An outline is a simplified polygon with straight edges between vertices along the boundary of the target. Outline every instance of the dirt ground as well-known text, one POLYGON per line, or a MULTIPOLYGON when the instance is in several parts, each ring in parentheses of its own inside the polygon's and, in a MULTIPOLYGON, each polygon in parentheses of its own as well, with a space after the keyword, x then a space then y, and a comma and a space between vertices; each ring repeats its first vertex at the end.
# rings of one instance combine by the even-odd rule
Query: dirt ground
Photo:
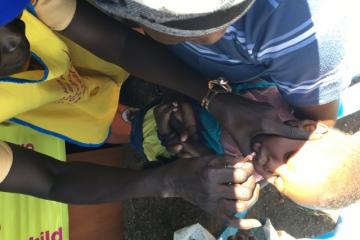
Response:
MULTIPOLYGON (((128 201, 124 202, 124 240, 163 240, 172 239, 174 231, 186 226, 199 222, 215 236, 220 234, 224 227, 212 217, 203 211, 189 203, 181 199, 160 199, 149 198, 128 201)), ((307 237, 319 234, 330 230, 334 225, 332 220, 322 213, 309 210, 300 207, 278 193, 270 185, 262 189, 260 199, 250 211, 249 216, 260 218, 269 217, 277 230, 284 230, 296 238, 307 237)), ((144 84, 135 79, 129 81, 123 90, 123 101, 131 105, 140 106, 162 94, 162 89, 152 85, 144 84), (137 89, 137 94, 133 94, 126 89, 132 89, 135 85, 137 89), (139 94, 141 98, 135 97, 139 94)), ((337 127, 342 130, 349 133, 357 132, 360 128, 360 113, 356 113, 337 122, 337 127)), ((140 158, 128 164, 135 168, 141 167, 143 160, 140 158)))

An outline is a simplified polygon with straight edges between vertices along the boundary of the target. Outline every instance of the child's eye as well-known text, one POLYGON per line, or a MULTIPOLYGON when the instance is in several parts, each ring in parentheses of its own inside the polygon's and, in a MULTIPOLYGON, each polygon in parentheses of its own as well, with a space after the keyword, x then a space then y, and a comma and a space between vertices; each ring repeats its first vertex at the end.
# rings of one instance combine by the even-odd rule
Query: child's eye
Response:
POLYGON ((297 151, 289 151, 291 152, 287 152, 284 156, 283 159, 285 163, 289 160, 289 158, 293 156, 296 152, 297 151))

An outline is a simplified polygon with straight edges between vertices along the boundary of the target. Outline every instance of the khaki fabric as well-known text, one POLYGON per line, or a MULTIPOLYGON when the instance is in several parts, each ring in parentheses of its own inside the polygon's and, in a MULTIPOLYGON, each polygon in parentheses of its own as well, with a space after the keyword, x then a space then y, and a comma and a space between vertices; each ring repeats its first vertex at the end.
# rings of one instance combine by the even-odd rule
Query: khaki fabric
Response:
POLYGON ((64 30, 68 26, 72 20, 75 14, 76 6, 76 0, 32 0, 32 3, 35 9, 36 13, 41 20, 52 29, 58 31, 64 30))
POLYGON ((12 151, 8 144, 5 143, 0 141, 0 183, 5 179, 9 172, 12 165, 13 160, 13 156, 12 151))

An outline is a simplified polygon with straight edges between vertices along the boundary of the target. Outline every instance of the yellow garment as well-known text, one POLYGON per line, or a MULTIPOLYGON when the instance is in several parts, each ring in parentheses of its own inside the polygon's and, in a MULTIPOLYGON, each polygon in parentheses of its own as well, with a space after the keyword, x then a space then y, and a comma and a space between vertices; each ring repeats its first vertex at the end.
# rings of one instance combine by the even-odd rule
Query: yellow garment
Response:
POLYGON ((163 156, 161 157, 169 158, 171 157, 171 153, 167 151, 165 147, 161 144, 161 142, 158 137, 156 121, 155 122, 154 111, 155 106, 147 111, 144 117, 143 126, 143 150, 146 156, 149 161, 153 161, 157 160, 158 156, 163 156))
POLYGON ((128 75, 124 70, 117 66, 104 61, 71 41, 56 34, 36 18, 25 10, 21 19, 26 23, 26 35, 30 43, 32 52, 35 59, 44 66, 45 70, 26 71, 4 78, 0 78, 0 101, 2 108, 0 112, 0 122, 10 119, 10 120, 43 132, 54 135, 81 145, 95 145, 100 144, 107 138, 110 126, 117 109, 120 89, 121 85, 128 75))
POLYGON ((9 172, 12 165, 13 160, 13 156, 11 148, 4 142, 0 141, 0 183, 5 179, 9 172))

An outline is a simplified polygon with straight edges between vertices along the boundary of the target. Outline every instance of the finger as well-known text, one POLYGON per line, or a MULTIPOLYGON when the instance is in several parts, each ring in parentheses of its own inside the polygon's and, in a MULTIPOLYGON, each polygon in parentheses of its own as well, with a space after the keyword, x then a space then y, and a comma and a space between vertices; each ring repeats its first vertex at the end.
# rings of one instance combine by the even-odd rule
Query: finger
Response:
POLYGON ((230 182, 236 184, 240 184, 246 182, 250 176, 254 173, 254 168, 252 164, 242 164, 242 167, 238 168, 229 168, 213 169, 209 175, 216 183, 221 183, 225 184, 230 182))
POLYGON ((220 155, 211 155, 213 156, 209 156, 207 160, 209 166, 213 167, 214 168, 223 168, 227 167, 227 168, 231 167, 240 162, 243 160, 243 157, 235 157, 227 155, 223 155, 219 156, 220 155))
POLYGON ((174 154, 176 154, 180 153, 181 150, 182 152, 183 147, 181 143, 178 138, 177 134, 173 132, 169 135, 165 137, 167 138, 162 141, 162 145, 165 146, 168 151, 174 154))
POLYGON ((158 130, 159 134, 162 135, 166 136, 166 135, 170 134, 171 131, 169 121, 170 123, 170 117, 172 113, 173 109, 172 105, 168 104, 162 104, 164 105, 159 105, 158 107, 154 109, 154 115, 158 130))
POLYGON ((170 123, 171 127, 175 129, 175 130, 178 134, 181 141, 184 142, 191 138, 191 139, 198 140, 196 124, 191 125, 187 122, 184 122, 189 120, 187 119, 184 120, 184 119, 183 115, 185 114, 180 111, 176 111, 171 117, 170 119, 170 123))
POLYGON ((186 152, 182 151, 181 150, 178 154, 177 152, 177 156, 182 159, 187 159, 195 157, 194 156, 186 152))
POLYGON ((255 219, 239 219, 235 217, 231 216, 228 216, 225 221, 225 225, 240 229, 247 230, 255 228, 261 227, 262 225, 259 220, 255 219))
MULTIPOLYGON (((170 153, 175 154, 177 155, 181 153, 182 149, 183 149, 181 144, 176 144, 172 145, 168 145, 166 148, 170 153)), ((181 158, 181 155, 180 156, 181 158)))
POLYGON ((177 133, 181 142, 185 142, 189 137, 188 131, 181 119, 181 118, 179 115, 179 111, 176 111, 172 116, 171 114, 170 121, 170 125, 177 133))
POLYGON ((231 185, 224 185, 223 188, 222 194, 226 199, 235 200, 248 201, 252 198, 255 186, 255 183, 253 187, 254 188, 250 188, 240 185, 242 184, 233 184, 231 185))
POLYGON ((255 191, 254 189, 253 194, 251 198, 248 202, 249 206, 251 207, 256 203, 259 198, 260 194, 260 190, 261 188, 259 184, 256 184, 255 187, 255 191))
POLYGON ((235 214, 243 212, 247 210, 253 206, 254 204, 255 203, 251 200, 247 201, 236 200, 222 199, 220 205, 222 209, 224 209, 223 211, 231 215, 235 215, 235 214))
POLYGON ((257 200, 259 196, 260 188, 259 184, 255 184, 252 188, 242 186, 241 184, 234 184, 232 185, 224 185, 219 188, 221 192, 222 197, 231 200, 249 201, 249 204, 254 204, 257 200))
POLYGON ((182 112, 182 117, 184 124, 185 128, 186 128, 189 135, 191 136, 196 133, 196 121, 194 112, 192 107, 189 103, 185 102, 183 102, 179 104, 179 107, 181 114, 182 112))
MULTIPOLYGON (((229 214, 229 212, 224 214, 226 215, 225 219, 229 222, 227 222, 227 225, 246 230, 252 228, 261 227, 262 225, 259 220, 253 219, 239 219, 235 218, 233 214, 229 214)), ((256 202, 259 197, 260 190, 260 186, 258 185, 257 185, 252 198, 248 201, 237 201, 236 204, 240 211, 237 212, 241 212, 245 211, 242 209, 247 208, 244 210, 246 210, 252 207, 256 202), (245 204, 242 207, 241 204, 245 204)))
POLYGON ((256 154, 257 153, 253 152, 250 154, 245 156, 243 162, 248 162, 252 164, 252 162, 254 158, 256 155, 256 154))
POLYGON ((189 144, 188 142, 184 142, 183 144, 182 142, 183 150, 183 151, 187 153, 193 157, 199 157, 200 155, 201 149, 198 148, 201 146, 197 146, 193 144, 189 144))
POLYGON ((254 175, 252 175, 240 186, 247 188, 251 191, 255 191, 254 190, 256 186, 256 180, 254 175))

